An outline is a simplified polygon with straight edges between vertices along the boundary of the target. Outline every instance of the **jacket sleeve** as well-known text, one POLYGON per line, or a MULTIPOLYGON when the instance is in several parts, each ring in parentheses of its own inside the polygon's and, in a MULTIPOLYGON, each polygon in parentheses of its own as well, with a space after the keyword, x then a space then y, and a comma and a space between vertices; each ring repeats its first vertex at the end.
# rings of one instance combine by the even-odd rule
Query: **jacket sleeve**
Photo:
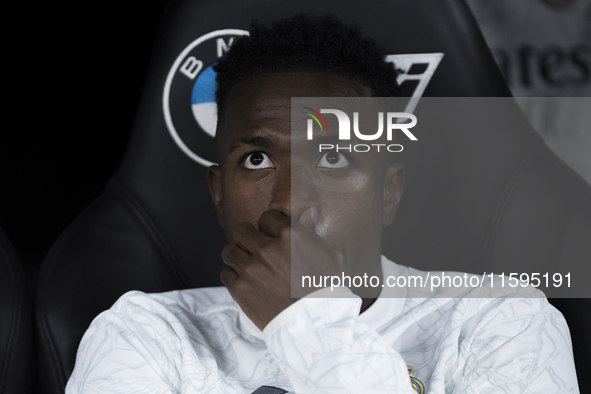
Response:
MULTIPOLYGON (((463 299, 470 309, 481 310, 462 324, 461 334, 451 346, 455 349, 453 357, 440 366, 444 371, 430 385, 430 392, 464 394, 501 393, 579 393, 568 328, 562 315, 543 298, 498 299, 463 299)), ((267 346, 292 384, 296 393, 401 393, 416 394, 411 385, 406 365, 400 354, 376 332, 358 319, 361 300, 349 294, 349 298, 305 298, 295 303, 277 316, 263 331, 267 346)), ((318 296, 325 289, 313 294, 318 296)), ((344 291, 342 297, 348 296, 344 291)))
POLYGON ((416 394, 412 387, 406 364, 400 355, 373 329, 358 319, 362 299, 354 296, 348 288, 340 288, 329 293, 330 289, 322 289, 312 294, 317 297, 322 297, 324 291, 333 297, 340 296, 346 298, 304 298, 291 305, 268 324, 263 331, 266 344, 282 370, 288 377, 296 393, 387 393, 416 394))
MULTIPOLYGON (((485 314, 475 321, 470 332, 465 332, 466 340, 459 347, 461 364, 455 374, 454 393, 462 394, 483 393, 579 393, 569 330, 563 315, 543 297, 529 298, 497 299, 492 302, 500 305, 491 313, 485 314)), ((475 306, 480 301, 480 307, 484 309, 487 305, 487 300, 472 300, 475 306)), ((469 321, 465 326, 471 326, 469 321)))
POLYGON ((120 298, 112 308, 102 313, 95 318, 84 335, 78 349, 75 367, 66 387, 66 394, 91 393, 120 393, 143 392, 176 393, 180 380, 177 369, 180 354, 175 354, 174 349, 182 348, 181 340, 175 332, 183 328, 164 318, 162 314, 167 312, 158 302, 153 302, 141 292, 130 292, 120 298))

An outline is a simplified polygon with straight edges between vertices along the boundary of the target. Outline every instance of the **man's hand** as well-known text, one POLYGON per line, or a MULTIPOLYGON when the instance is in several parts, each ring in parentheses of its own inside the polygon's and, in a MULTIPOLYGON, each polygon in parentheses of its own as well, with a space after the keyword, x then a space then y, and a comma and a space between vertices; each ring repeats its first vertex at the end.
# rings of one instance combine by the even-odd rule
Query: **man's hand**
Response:
MULTIPOLYGON (((249 223, 242 223, 238 225, 234 234, 234 243, 226 246, 222 252, 222 258, 228 266, 222 271, 220 276, 223 283, 244 312, 261 330, 279 313, 299 299, 291 297, 291 273, 292 256, 297 271, 311 275, 307 268, 315 267, 317 272, 327 275, 329 270, 335 272, 343 267, 342 255, 332 250, 313 232, 314 212, 306 211, 299 221, 292 224, 290 218, 277 210, 270 210, 263 213, 258 222, 258 229, 249 223)), ((310 289, 309 294, 317 289, 310 289)))

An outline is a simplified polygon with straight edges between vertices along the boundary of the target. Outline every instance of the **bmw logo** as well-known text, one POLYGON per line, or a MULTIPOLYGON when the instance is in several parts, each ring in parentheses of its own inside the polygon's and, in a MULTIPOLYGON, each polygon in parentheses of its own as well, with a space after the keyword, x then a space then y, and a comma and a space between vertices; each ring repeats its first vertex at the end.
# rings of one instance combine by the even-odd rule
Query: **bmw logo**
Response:
POLYGON ((188 45, 175 60, 169 72, 165 83, 163 95, 163 111, 167 129, 176 145, 191 159, 200 164, 207 167, 214 164, 215 156, 214 138, 217 122, 217 106, 215 102, 216 80, 216 75, 212 67, 225 53, 230 47, 235 38, 249 33, 245 30, 231 29, 224 29, 208 33, 198 38, 188 45))

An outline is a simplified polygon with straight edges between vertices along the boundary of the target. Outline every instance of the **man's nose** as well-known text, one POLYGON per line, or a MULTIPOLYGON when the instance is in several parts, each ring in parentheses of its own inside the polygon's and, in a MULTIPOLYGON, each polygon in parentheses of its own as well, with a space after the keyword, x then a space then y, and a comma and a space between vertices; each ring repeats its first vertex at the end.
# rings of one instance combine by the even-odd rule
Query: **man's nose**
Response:
POLYGON ((305 210, 317 205, 312 181, 311 174, 306 173, 305 169, 300 166, 291 165, 289 170, 278 176, 275 185, 273 197, 269 209, 275 209, 285 214, 291 218, 298 219, 305 210))
POLYGON ((287 216, 291 218, 291 171, 288 169, 284 169, 282 172, 278 173, 275 181, 273 187, 272 197, 271 201, 269 205, 269 209, 277 210, 281 212, 287 216))

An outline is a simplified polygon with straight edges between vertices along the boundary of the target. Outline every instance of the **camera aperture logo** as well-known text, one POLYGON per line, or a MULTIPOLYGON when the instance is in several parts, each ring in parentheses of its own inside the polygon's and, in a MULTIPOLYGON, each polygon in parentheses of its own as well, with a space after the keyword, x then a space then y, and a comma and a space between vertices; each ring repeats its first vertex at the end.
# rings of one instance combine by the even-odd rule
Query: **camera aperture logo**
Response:
MULTIPOLYGON (((364 141, 375 141, 382 138, 385 129, 386 135, 386 141, 391 142, 394 138, 394 132, 398 130, 402 131, 409 140, 414 141, 418 140, 415 136, 409 129, 413 128, 417 123, 417 117, 411 113, 405 112, 377 112, 378 122, 377 132, 366 134, 359 129, 360 117, 359 112, 353 112, 353 121, 352 123, 348 114, 343 111, 338 109, 321 109, 317 111, 309 107, 301 107, 308 111, 303 111, 303 113, 311 117, 307 122, 307 140, 314 140, 314 121, 320 128, 320 130, 328 132, 328 126, 326 121, 322 114, 332 114, 336 116, 338 123, 338 141, 351 141, 352 137, 351 130, 352 128, 355 138, 364 141), (401 120, 408 120, 402 124, 401 120)), ((353 144, 339 143, 335 144, 321 143, 318 151, 329 150, 355 152, 361 153, 373 151, 378 152, 385 151, 394 153, 403 151, 403 145, 396 143, 369 143, 353 144)))
MULTIPOLYGON (((322 121, 325 126, 327 131, 328 131, 328 127, 324 118, 320 113, 308 107, 303 107, 303 108, 308 110, 314 112, 314 114, 312 114, 308 112, 302 112, 312 117, 317 123, 320 127, 323 131, 323 127, 318 118, 318 117, 323 120, 322 121)), ((312 140, 312 129, 311 124, 309 119, 308 126, 308 140, 312 140)))

